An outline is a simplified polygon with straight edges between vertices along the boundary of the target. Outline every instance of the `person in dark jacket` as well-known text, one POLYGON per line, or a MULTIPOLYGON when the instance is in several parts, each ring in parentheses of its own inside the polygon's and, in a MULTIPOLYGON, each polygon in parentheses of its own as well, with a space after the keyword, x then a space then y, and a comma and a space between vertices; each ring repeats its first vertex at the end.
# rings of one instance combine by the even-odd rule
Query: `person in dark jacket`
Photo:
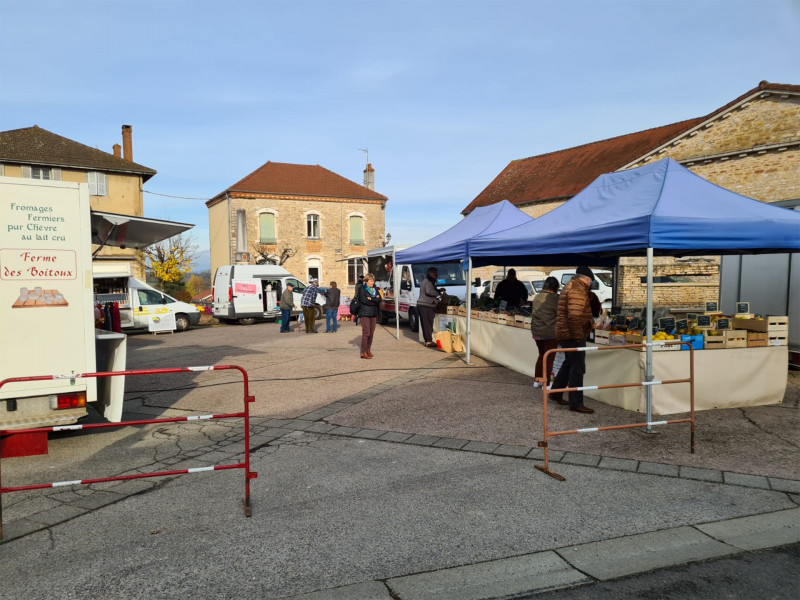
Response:
POLYGON ((495 292, 495 300, 506 301, 508 308, 521 306, 528 299, 528 292, 523 283, 517 279, 515 269, 511 268, 507 274, 507 278, 500 282, 497 286, 495 292))
POLYGON ((438 278, 438 270, 434 267, 430 267, 427 272, 426 276, 421 285, 417 305, 423 336, 425 346, 435 348, 436 346, 432 339, 433 325, 437 305, 440 293, 436 287, 436 283, 438 278))
POLYGON ((370 359, 375 356, 371 353, 371 347, 377 322, 382 295, 380 290, 375 287, 375 279, 373 274, 369 273, 364 276, 364 282, 362 286, 358 288, 358 299, 360 304, 359 317, 362 327, 362 335, 360 349, 362 359, 370 359))
MULTIPOLYGON (((356 285, 355 283, 354 297, 358 299, 359 290, 363 285, 364 279, 364 275, 359 275, 358 278, 356 285)), ((359 324, 359 316, 357 313, 353 319, 356 326, 359 324)))
POLYGON ((556 322, 559 298, 558 294, 559 282, 555 277, 548 277, 545 281, 541 292, 535 295, 532 304, 533 309, 531 327, 532 336, 536 343, 538 350, 538 356, 535 366, 535 376, 534 387, 540 387, 548 382, 552 371, 555 354, 549 355, 547 362, 543 371, 543 357, 548 350, 554 349, 559 345, 556 336, 556 322))
MULTIPOLYGON (((581 266, 576 269, 576 274, 562 290, 559 300, 556 324, 556 337, 561 348, 571 348, 584 347, 593 327, 593 320, 589 296, 591 283, 595 278, 590 268, 581 266)), ((582 387, 585 370, 585 351, 564 352, 564 361, 553 383, 555 389, 582 387)), ((568 405, 570 410, 581 413, 594 413, 593 409, 583 406, 583 391, 569 392, 569 401, 563 400, 563 394, 557 392, 551 395, 559 404, 568 405)))
POLYGON ((295 308, 294 301, 294 284, 290 282, 287 282, 286 287, 282 294, 280 303, 281 313, 281 324, 280 333, 289 332, 290 330, 291 311, 295 308))
POLYGON ((325 306, 324 306, 326 317, 326 333, 337 332, 338 330, 338 311, 340 303, 340 296, 341 292, 338 288, 336 282, 332 281, 328 290, 323 294, 326 299, 325 306))

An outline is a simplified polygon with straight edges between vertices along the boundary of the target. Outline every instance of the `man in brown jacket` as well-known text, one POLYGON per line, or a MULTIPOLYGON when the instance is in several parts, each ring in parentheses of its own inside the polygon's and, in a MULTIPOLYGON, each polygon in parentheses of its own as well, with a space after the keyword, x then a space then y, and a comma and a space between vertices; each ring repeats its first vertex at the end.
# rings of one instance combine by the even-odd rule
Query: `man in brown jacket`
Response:
MULTIPOLYGON (((558 305, 556 325, 556 338, 562 348, 584 347, 593 327, 593 320, 589 296, 591 283, 595 278, 590 268, 581 266, 576 269, 576 274, 561 291, 558 305)), ((553 383, 553 389, 582 387, 585 370, 585 351, 564 353, 564 361, 553 383)), ((553 399, 563 405, 569 405, 569 410, 581 413, 594 413, 593 409, 583 406, 583 391, 569 392, 569 401, 564 400, 561 392, 552 394, 553 399)))

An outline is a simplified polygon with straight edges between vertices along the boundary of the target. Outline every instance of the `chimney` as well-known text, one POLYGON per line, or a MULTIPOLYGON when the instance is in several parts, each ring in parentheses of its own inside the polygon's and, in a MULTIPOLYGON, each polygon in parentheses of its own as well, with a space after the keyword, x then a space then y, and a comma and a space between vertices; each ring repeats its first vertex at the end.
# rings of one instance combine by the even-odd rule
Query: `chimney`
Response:
POLYGON ((129 162, 133 162, 132 151, 132 126, 128 125, 122 125, 123 151, 123 158, 129 162))
POLYGON ((364 180, 363 186, 369 189, 374 191, 374 170, 371 164, 369 162, 363 172, 364 176, 363 182, 364 180))
POLYGON ((113 152, 114 156, 120 158, 121 156, 121 146, 118 144, 114 144, 113 147, 113 152))

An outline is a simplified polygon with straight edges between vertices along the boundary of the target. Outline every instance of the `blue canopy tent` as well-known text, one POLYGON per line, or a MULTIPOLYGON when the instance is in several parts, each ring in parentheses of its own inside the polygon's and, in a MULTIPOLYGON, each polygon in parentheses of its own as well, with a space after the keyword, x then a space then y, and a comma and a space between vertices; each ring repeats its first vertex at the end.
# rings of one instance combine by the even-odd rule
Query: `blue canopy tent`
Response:
MULTIPOLYGON (((535 220, 496 234, 483 234, 470 240, 465 256, 471 265, 495 264, 501 256, 503 264, 518 265, 538 264, 551 266, 584 264, 613 265, 620 256, 647 255, 647 343, 652 343, 652 260, 654 255, 678 256, 793 252, 800 250, 800 213, 746 198, 709 182, 668 158, 634 169, 602 175, 586 188, 563 205, 535 220)), ((647 345, 647 380, 652 382, 652 349, 647 345)), ((647 387, 647 420, 651 420, 651 389, 647 387)))
MULTIPOLYGON (((508 229, 533 221, 531 217, 506 200, 488 206, 477 208, 448 230, 426 241, 395 253, 394 264, 405 263, 461 261, 467 252, 469 241, 479 235, 494 235, 508 229)), ((396 321, 398 325, 397 336, 399 340, 399 318, 397 268, 393 283, 395 302, 396 321)), ((471 295, 468 291, 466 295, 467 309, 471 308, 471 295)), ((467 290, 471 290, 471 271, 467 279, 467 290)))

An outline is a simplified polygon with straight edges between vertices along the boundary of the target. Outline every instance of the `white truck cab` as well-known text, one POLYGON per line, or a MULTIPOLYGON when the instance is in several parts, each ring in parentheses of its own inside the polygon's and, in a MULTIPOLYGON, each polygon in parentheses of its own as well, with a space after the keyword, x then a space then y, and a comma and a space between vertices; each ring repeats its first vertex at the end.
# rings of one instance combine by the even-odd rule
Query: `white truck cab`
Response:
MULTIPOLYGON (((280 316, 280 299, 283 291, 288 283, 294 284, 294 303, 299 308, 302 295, 307 285, 282 267, 275 265, 251 265, 224 265, 217 268, 214 278, 212 292, 212 314, 216 318, 226 322, 237 321, 241 324, 248 325, 258 320, 273 320, 280 316)), ((318 293, 315 304, 315 314, 318 319, 322 317, 325 297, 318 293)))
POLYGON ((95 302, 101 304, 118 301, 122 329, 148 329, 151 317, 167 314, 175 315, 176 331, 183 331, 198 323, 201 315, 196 306, 178 300, 125 273, 106 273, 95 271, 93 275, 95 302))
MULTIPOLYGON (((386 324, 388 320, 395 317, 395 306, 393 288, 393 269, 396 268, 399 275, 399 294, 398 305, 400 319, 408 321, 412 331, 417 332, 419 328, 419 318, 416 306, 421 285, 430 267, 435 267, 438 272, 437 288, 444 288, 449 296, 455 296, 464 302, 467 286, 465 278, 466 274, 460 261, 433 263, 398 264, 393 266, 394 251, 403 247, 387 247, 371 250, 367 252, 368 271, 376 277, 376 286, 384 290, 384 300, 381 305, 380 320, 382 324, 386 324)), ((472 287, 472 292, 477 291, 472 287)))

